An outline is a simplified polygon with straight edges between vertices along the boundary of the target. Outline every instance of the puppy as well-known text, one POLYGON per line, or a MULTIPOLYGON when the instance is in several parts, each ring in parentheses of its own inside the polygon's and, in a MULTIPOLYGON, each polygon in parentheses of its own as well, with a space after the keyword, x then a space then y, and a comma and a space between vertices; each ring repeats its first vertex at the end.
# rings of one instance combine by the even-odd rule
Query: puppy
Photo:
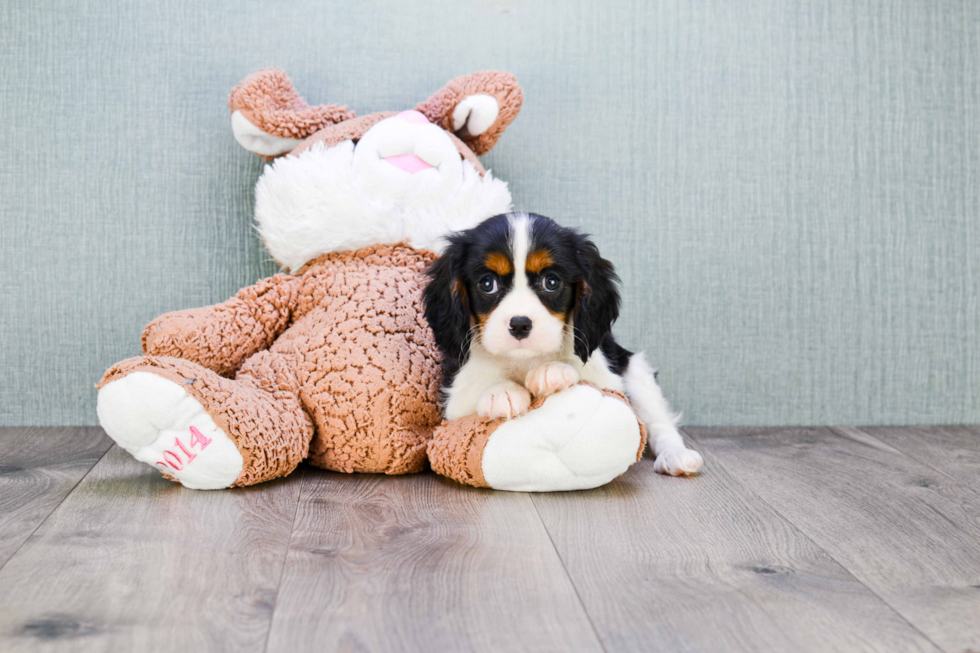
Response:
POLYGON ((533 395, 551 395, 586 379, 600 387, 624 392, 646 427, 656 456, 655 471, 672 475, 696 473, 703 463, 699 453, 686 448, 667 404, 642 353, 632 353, 616 343, 610 330, 621 305, 613 264, 601 257, 596 246, 586 237, 543 216, 525 213, 508 213, 491 218, 472 229, 448 236, 449 246, 428 271, 431 280, 424 291, 425 316, 444 355, 444 416, 451 420, 475 413, 490 419, 511 419, 527 412, 533 395))

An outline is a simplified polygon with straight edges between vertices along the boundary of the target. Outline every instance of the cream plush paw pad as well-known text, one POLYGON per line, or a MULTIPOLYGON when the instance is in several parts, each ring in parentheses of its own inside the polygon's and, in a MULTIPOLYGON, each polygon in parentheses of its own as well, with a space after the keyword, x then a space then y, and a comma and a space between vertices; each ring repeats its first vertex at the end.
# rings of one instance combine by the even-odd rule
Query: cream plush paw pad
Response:
POLYGON ((640 429, 634 413, 627 404, 590 386, 576 385, 548 398, 542 406, 522 417, 503 423, 492 433, 483 451, 482 470, 486 482, 494 489, 517 491, 549 491, 591 489, 606 484, 624 472, 636 461, 641 439, 640 429))
POLYGON ((239 476, 245 462, 234 443, 214 422, 201 403, 192 397, 177 383, 148 372, 134 372, 105 386, 99 391, 97 411, 102 426, 114 441, 136 458, 175 478, 189 489, 220 489, 229 487, 239 476))

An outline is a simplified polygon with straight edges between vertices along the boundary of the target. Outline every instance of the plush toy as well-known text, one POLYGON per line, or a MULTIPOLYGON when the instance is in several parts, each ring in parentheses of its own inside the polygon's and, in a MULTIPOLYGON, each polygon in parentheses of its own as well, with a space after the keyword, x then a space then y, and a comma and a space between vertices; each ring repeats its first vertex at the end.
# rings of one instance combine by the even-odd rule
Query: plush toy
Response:
POLYGON ((271 159, 257 183, 255 214, 259 235, 285 272, 246 288, 224 304, 166 314, 148 325, 142 335, 143 355, 115 364, 98 384, 98 416, 107 433, 129 453, 191 489, 213 489, 250 485, 290 474, 301 461, 337 472, 417 473, 427 466, 464 484, 501 489, 542 491, 590 488, 609 482, 637 460, 645 442, 645 432, 623 396, 584 383, 535 402, 527 415, 504 422, 488 422, 475 416, 441 424, 439 403, 440 357, 422 311, 421 296, 427 266, 435 259, 446 233, 471 227, 512 207, 507 185, 484 170, 476 156, 490 150, 521 108, 522 94, 513 76, 496 71, 458 77, 413 110, 356 116, 341 105, 309 107, 282 71, 269 68, 247 78, 231 93, 232 130, 244 148, 271 159))

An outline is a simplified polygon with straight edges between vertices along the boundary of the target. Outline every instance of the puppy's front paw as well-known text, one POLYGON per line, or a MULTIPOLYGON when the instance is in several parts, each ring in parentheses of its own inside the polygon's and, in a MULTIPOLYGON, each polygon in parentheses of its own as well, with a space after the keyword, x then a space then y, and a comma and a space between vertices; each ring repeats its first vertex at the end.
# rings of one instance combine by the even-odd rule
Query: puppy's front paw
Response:
POLYGON ((694 474, 699 471, 703 463, 703 458, 697 451, 680 447, 662 451, 656 458, 654 465, 655 472, 666 475, 677 476, 694 474))
POLYGON ((491 419, 508 419, 522 415, 528 411, 531 401, 531 396, 527 389, 513 382, 507 382, 490 388, 480 398, 477 405, 477 412, 479 416, 491 419))
POLYGON ((578 371, 571 365, 561 362, 551 362, 542 365, 530 371, 527 375, 525 381, 526 388, 535 396, 554 394, 575 385, 581 379, 578 371))

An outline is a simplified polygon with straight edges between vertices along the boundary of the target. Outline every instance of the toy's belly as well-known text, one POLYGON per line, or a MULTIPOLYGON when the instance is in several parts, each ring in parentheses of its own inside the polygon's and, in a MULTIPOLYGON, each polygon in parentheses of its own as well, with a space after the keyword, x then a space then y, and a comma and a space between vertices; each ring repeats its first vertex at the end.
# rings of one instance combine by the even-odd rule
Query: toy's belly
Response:
POLYGON ((315 465, 343 472, 409 473, 422 470, 425 462, 425 444, 440 419, 438 400, 441 374, 437 346, 423 315, 421 293, 425 278, 421 269, 383 266, 346 267, 324 278, 324 285, 313 293, 316 304, 279 337, 271 349, 294 357, 301 388, 300 399, 317 427, 308 461, 315 465))

